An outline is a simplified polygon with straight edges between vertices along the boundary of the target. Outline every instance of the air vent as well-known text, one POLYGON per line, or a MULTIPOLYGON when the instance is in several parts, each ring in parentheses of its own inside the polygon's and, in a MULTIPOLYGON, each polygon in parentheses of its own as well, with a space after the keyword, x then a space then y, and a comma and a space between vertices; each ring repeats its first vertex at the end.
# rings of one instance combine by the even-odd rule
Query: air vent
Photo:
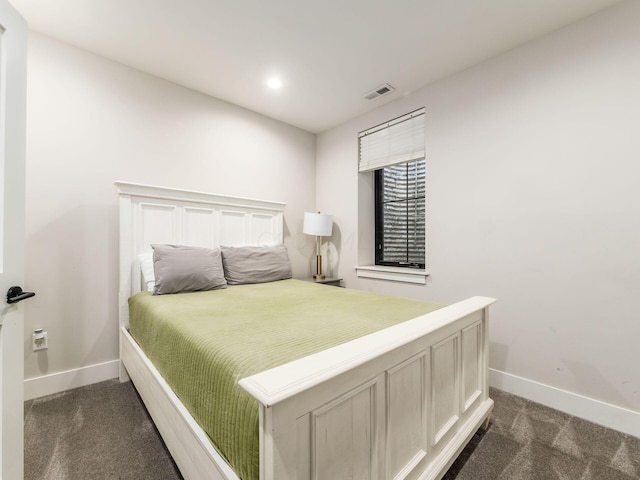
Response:
POLYGON ((364 96, 365 99, 370 100, 384 95, 395 90, 395 88, 390 85, 385 83, 372 91, 368 93, 364 96))

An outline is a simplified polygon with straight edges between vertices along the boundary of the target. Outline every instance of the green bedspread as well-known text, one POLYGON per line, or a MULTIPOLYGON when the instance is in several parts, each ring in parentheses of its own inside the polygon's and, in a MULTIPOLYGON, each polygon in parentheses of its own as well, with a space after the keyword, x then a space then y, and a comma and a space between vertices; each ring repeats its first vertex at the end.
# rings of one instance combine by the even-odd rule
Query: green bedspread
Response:
POLYGON ((245 377, 348 341, 437 309, 443 305, 392 297, 294 280, 251 285, 231 286, 224 290, 155 296, 144 291, 130 298, 130 330, 132 335, 196 420, 208 434, 219 452, 224 456, 242 480, 257 480, 259 476, 258 407, 254 399, 237 385, 237 381, 245 377))

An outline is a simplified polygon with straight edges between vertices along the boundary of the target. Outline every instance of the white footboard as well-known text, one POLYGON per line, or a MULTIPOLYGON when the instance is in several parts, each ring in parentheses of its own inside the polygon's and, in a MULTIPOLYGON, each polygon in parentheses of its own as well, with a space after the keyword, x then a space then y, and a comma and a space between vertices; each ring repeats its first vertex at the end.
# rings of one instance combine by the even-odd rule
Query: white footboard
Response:
POLYGON ((260 480, 419 479, 440 479, 476 431, 487 420, 494 403, 488 396, 488 321, 487 308, 495 300, 483 297, 475 297, 373 334, 241 380, 239 384, 261 403, 260 480))

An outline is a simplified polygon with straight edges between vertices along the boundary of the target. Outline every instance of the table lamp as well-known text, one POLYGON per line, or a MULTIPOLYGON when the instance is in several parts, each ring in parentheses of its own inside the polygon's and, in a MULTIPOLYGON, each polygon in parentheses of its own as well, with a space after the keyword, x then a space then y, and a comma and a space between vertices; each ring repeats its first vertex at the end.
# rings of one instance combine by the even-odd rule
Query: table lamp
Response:
POLYGON ((326 236, 330 236, 332 232, 333 216, 325 214, 305 212, 304 216, 303 233, 316 236, 316 274, 312 275, 316 281, 325 279, 325 275, 322 272, 322 258, 320 253, 321 241, 321 237, 326 236))

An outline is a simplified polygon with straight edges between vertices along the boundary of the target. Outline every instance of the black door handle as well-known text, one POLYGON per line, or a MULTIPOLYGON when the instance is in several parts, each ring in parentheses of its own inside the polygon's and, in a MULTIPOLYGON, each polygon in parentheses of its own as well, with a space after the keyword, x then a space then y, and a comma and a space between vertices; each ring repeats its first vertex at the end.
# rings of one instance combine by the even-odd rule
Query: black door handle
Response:
POLYGON ((16 303, 22 300, 35 296, 35 292, 23 292, 22 288, 18 286, 12 286, 7 292, 7 303, 10 304, 16 303))

